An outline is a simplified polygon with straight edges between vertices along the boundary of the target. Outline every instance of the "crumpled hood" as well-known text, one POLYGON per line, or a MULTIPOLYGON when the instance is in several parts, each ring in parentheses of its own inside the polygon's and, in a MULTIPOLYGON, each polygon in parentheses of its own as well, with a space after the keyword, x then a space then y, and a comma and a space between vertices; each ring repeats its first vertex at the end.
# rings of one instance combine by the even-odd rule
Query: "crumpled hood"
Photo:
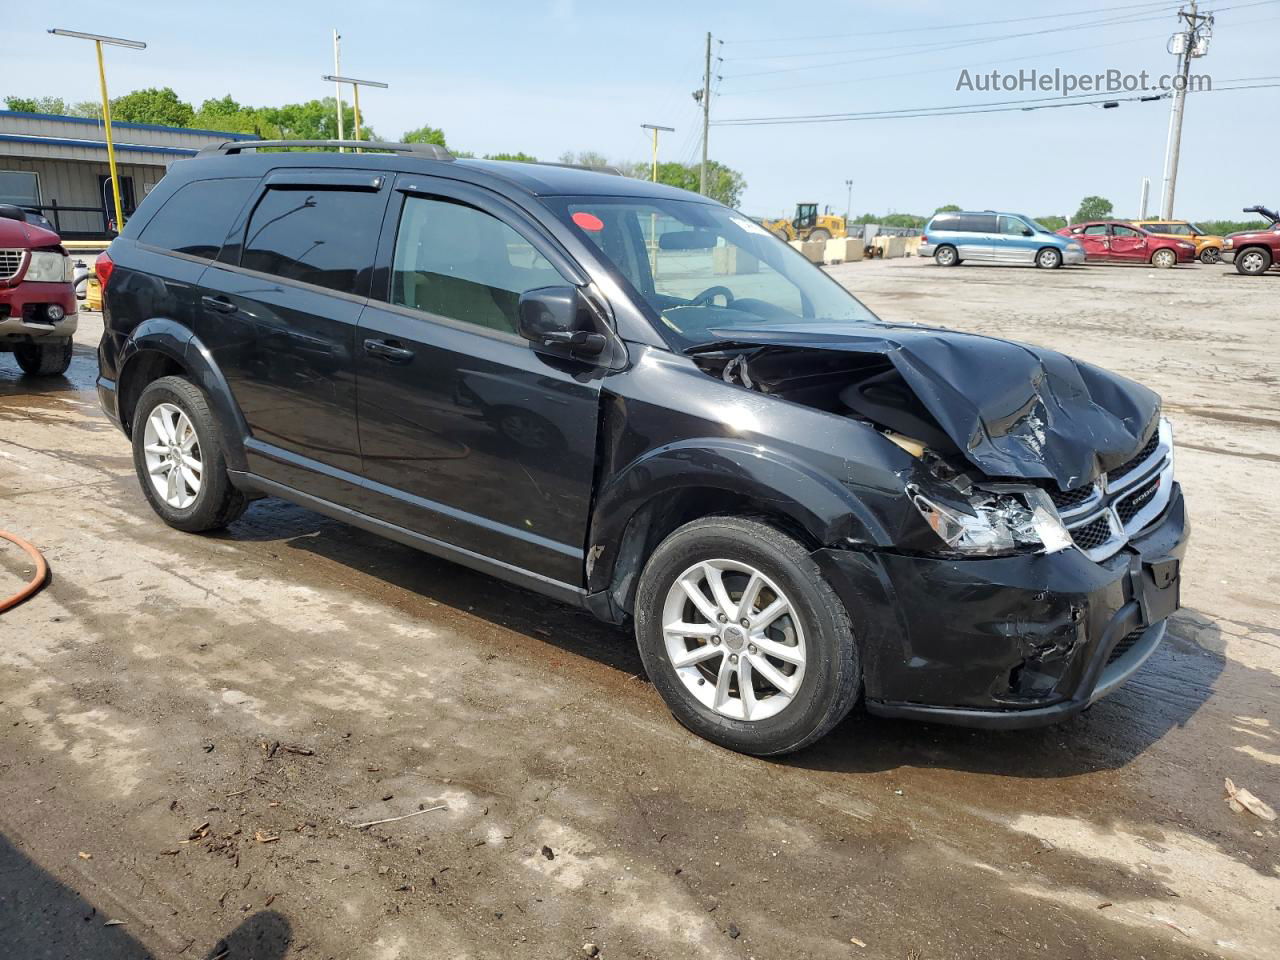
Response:
POLYGON ((935 328, 901 324, 833 322, 759 328, 720 328, 709 332, 716 341, 768 347, 831 350, 880 355, 887 359, 962 453, 989 476, 1054 480, 1062 490, 1072 489, 1131 459, 1157 424, 1160 396, 1138 383, 1051 350, 1002 339, 935 328))

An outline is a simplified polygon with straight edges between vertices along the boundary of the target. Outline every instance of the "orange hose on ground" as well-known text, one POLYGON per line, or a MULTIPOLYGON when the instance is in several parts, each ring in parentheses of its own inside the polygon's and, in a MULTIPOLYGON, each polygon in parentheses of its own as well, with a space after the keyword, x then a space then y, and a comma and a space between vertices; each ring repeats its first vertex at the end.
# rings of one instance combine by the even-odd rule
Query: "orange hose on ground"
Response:
POLYGON ((44 586, 48 575, 48 566, 46 560, 37 548, 24 539, 6 531, 0 529, 0 538, 7 540, 17 545, 27 553, 35 563, 36 569, 31 581, 20 591, 8 598, 0 601, 0 613, 5 611, 19 604, 33 595, 44 586))

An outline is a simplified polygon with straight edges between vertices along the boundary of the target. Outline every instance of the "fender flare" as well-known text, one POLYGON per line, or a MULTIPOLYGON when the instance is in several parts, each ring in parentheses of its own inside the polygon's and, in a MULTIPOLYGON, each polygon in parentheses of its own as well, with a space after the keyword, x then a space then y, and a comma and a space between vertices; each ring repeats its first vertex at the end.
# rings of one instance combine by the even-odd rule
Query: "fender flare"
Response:
MULTIPOLYGON (((135 327, 121 349, 119 362, 118 389, 122 398, 129 379, 131 366, 149 352, 162 354, 180 366, 195 384, 204 391, 222 436, 228 469, 242 471, 247 470, 245 441, 249 435, 248 427, 234 399, 227 381, 209 350, 189 328, 169 318, 150 318, 135 327)), ((126 431, 132 425, 124 424, 126 431)))
MULTIPOLYGON (((654 448, 619 471, 601 488, 592 511, 588 552, 588 593, 612 588, 619 560, 624 554, 629 527, 642 512, 680 491, 693 488, 719 490, 756 501, 769 512, 784 516, 820 546, 857 542, 882 544, 890 542, 888 531, 859 500, 855 492, 838 481, 785 454, 744 441, 715 437, 689 439, 654 448)), ((637 560, 642 564, 643 558, 627 557, 627 566, 637 560)))

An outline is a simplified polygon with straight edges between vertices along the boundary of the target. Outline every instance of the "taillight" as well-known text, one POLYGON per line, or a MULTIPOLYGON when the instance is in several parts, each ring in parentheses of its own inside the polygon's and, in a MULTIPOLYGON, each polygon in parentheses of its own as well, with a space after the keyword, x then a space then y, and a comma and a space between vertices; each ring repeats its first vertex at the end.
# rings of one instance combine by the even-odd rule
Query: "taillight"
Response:
POLYGON ((103 251, 95 260, 95 272, 101 288, 104 290, 107 288, 114 264, 107 252, 103 251))
POLYGON ((922 235, 920 239, 921 243, 924 244, 928 244, 928 239, 927 235, 922 235))

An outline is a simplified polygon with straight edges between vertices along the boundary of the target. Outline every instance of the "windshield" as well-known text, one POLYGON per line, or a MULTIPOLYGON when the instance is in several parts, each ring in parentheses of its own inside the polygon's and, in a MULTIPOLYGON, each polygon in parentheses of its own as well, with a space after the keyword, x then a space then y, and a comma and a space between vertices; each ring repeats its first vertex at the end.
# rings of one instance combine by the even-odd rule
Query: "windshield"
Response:
POLYGON ((1027 222, 1036 230, 1042 233, 1052 234, 1054 232, 1044 225, 1035 220, 1027 218, 1027 222))
POLYGON ((1204 234, 1207 232, 1202 227, 1194 223, 1188 223, 1189 232, 1196 234, 1204 234))
POLYGON ((648 304, 668 335, 682 350, 724 339, 726 330, 748 327, 753 329, 827 321, 863 322, 877 319, 867 308, 798 253, 747 217, 721 206, 682 200, 587 197, 583 198, 549 198, 547 202, 560 218, 590 242, 642 302, 648 304))

